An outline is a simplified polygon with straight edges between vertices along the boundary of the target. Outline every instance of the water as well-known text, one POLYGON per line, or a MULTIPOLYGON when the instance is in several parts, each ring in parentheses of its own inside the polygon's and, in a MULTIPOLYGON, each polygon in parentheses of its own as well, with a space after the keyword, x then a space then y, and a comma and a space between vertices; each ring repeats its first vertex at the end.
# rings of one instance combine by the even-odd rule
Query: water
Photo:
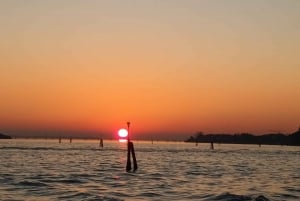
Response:
POLYGON ((41 201, 52 200, 96 200, 115 201, 124 200, 133 201, 141 200, 148 201, 163 200, 244 201, 252 200, 261 201, 273 200, 278 201, 287 200, 296 201, 300 200, 300 147, 278 146, 236 145, 215 144, 215 150, 209 150, 210 144, 199 144, 172 142, 134 142, 139 168, 137 172, 128 174, 125 170, 126 162, 126 144, 113 141, 104 141, 104 149, 99 149, 99 141, 86 141, 74 140, 71 145, 68 140, 63 140, 60 145, 57 140, 27 140, 16 139, 12 140, 0 140, 0 200, 37 200, 41 201))

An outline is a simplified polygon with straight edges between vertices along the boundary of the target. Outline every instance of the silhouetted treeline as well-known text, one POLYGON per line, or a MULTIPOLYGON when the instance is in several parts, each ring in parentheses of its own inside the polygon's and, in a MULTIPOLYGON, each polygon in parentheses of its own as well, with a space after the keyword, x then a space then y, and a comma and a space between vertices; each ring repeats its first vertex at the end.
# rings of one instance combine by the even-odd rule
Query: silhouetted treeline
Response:
POLYGON ((212 142, 217 143, 238 144, 255 144, 276 145, 285 145, 300 146, 300 127, 299 130, 291 134, 287 135, 281 134, 282 133, 275 134, 253 135, 254 134, 244 133, 231 135, 229 134, 203 134, 202 132, 198 132, 195 136, 192 136, 184 142, 192 142, 207 143, 212 142))
POLYGON ((0 139, 12 139, 10 136, 2 134, 1 132, 0 134, 0 139))

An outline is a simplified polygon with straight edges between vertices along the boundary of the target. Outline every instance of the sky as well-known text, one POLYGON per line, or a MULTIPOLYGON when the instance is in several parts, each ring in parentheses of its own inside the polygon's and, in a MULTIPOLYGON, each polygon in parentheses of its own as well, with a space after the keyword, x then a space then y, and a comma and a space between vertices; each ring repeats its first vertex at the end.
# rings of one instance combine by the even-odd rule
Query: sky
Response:
POLYGON ((1 0, 0 8, 0 131, 15 136, 49 136, 68 135, 113 137, 119 128, 126 128, 126 122, 131 121, 131 133, 137 139, 149 138, 158 139, 185 139, 199 131, 206 133, 235 133, 248 132, 258 134, 274 132, 290 133, 298 129, 300 125, 300 0, 254 0, 250 1, 232 0, 88 0, 1 0))

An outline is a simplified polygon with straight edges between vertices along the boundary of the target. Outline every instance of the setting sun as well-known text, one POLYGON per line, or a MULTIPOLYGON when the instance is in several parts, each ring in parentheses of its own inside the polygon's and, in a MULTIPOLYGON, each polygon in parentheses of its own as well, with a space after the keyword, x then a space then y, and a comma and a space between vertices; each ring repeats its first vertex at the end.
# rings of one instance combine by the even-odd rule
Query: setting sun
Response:
POLYGON ((122 138, 124 138, 128 136, 128 131, 127 130, 122 128, 122 130, 121 128, 118 132, 118 136, 122 138))

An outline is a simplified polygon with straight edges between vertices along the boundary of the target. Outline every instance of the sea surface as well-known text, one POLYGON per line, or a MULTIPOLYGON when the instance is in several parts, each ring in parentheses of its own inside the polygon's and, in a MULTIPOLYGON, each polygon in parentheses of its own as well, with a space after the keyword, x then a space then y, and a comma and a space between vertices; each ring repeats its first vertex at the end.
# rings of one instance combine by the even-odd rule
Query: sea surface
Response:
POLYGON ((68 139, 63 139, 61 144, 56 140, 42 139, 36 140, 18 139, 0 140, 0 200, 9 200, 13 201, 30 200, 42 201, 51 200, 91 200, 118 201, 122 200, 135 201, 187 200, 214 201, 282 201, 287 200, 300 201, 300 147, 283 146, 251 145, 214 144, 214 150, 210 150, 210 144, 200 144, 177 142, 155 142, 133 141, 139 169, 135 172, 126 172, 126 143, 104 140, 103 150, 99 145, 99 140, 73 140, 71 144, 68 139))

